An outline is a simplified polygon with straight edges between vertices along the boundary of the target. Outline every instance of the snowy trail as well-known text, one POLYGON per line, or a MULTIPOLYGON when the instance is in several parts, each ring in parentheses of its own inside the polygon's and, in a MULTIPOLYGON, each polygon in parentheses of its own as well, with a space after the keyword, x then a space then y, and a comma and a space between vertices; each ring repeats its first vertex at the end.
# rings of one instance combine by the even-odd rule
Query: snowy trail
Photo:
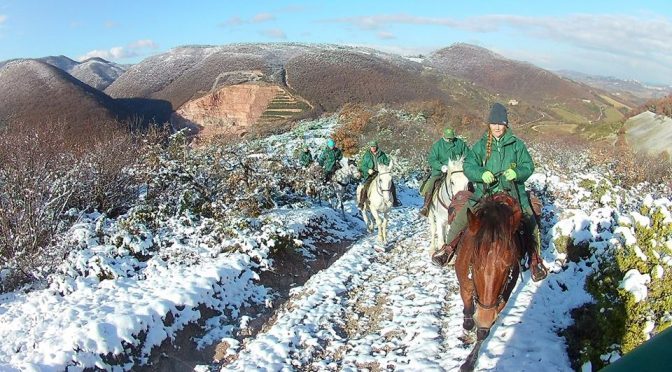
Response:
MULTIPOLYGON (((369 235, 356 242, 349 251, 328 269, 317 274, 302 287, 293 290, 293 295, 269 328, 244 346, 235 362, 222 370, 279 370, 304 369, 355 370, 365 368, 377 370, 457 370, 472 349, 457 338, 462 335, 462 305, 453 268, 439 269, 429 263, 427 225, 425 220, 417 216, 419 198, 405 198, 404 207, 395 209, 391 216, 390 231, 391 240, 384 253, 376 250, 375 235, 369 235)), ((493 329, 489 340, 483 343, 476 370, 529 370, 542 368, 546 370, 570 370, 563 339, 555 334, 556 325, 547 320, 553 313, 554 302, 567 300, 557 295, 560 290, 544 283, 532 283, 527 272, 519 283, 509 304, 493 329), (527 332, 530 337, 518 337, 527 332)))

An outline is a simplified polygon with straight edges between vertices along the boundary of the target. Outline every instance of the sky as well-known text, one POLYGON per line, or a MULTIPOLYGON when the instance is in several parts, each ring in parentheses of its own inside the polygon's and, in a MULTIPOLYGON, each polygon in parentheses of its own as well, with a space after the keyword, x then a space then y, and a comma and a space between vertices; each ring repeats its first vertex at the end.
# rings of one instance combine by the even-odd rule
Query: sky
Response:
POLYGON ((181 45, 218 45, 241 42, 281 42, 326 43, 365 46, 404 55, 424 55, 457 42, 463 42, 485 47, 508 58, 526 61, 550 70, 569 70, 646 82, 672 85, 672 4, 665 0, 623 1, 418 1, 265 1, 176 1, 130 0, 102 1, 0 0, 0 60, 62 55, 78 60, 96 56, 120 63, 136 63, 147 57, 181 45))

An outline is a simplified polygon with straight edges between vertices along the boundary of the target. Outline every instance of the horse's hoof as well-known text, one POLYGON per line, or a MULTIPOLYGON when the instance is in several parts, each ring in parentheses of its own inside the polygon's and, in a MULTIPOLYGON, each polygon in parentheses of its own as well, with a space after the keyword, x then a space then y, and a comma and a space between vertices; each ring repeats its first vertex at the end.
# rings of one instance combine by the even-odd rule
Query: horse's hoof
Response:
POLYGON ((463 321, 463 328, 468 331, 470 331, 474 329, 475 323, 473 319, 474 318, 465 318, 463 321))
POLYGON ((474 332, 466 331, 459 336, 458 337, 459 340, 462 341, 465 346, 474 344, 476 342, 476 338, 474 332))

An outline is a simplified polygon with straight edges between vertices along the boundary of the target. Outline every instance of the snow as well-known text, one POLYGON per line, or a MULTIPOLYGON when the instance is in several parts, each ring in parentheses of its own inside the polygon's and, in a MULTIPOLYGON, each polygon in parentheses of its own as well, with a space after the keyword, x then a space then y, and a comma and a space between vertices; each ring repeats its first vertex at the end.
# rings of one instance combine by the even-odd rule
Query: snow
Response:
POLYGON ((636 269, 630 269, 625 275, 623 279, 619 285, 619 287, 631 293, 634 297, 636 302, 639 302, 647 298, 647 284, 651 281, 651 277, 647 274, 642 274, 636 269))
MULTIPOLYGON (((83 215, 64 238, 73 248, 61 270, 51 278, 49 287, 25 293, 20 291, 0 295, 0 370, 81 370, 87 368, 130 370, 145 364, 156 346, 172 341, 186 325, 204 319, 204 334, 193 340, 200 349, 223 341, 228 344, 227 354, 236 359, 222 370, 457 370, 471 350, 462 340, 462 302, 453 268, 436 268, 429 263, 428 222, 416 214, 422 202, 417 192, 417 179, 397 183, 403 206, 392 210, 389 229, 390 242, 382 247, 372 235, 364 235, 364 228, 352 199, 345 202, 344 215, 328 206, 306 201, 302 207, 276 207, 253 219, 233 237, 218 239, 210 233, 213 221, 172 218, 156 232, 137 222, 131 230, 122 228, 124 216, 114 220, 97 213, 83 215), (255 319, 242 310, 252 305, 271 308, 280 302, 272 291, 259 284, 259 272, 275 269, 270 251, 284 241, 291 241, 307 260, 315 257, 315 251, 322 243, 352 242, 347 251, 329 267, 312 276, 304 285, 291 288, 289 299, 282 303, 261 333, 244 337, 255 319), (218 310, 220 314, 205 319, 202 308, 218 310), (113 364, 113 355, 128 362, 113 364), (160 245, 159 254, 150 254, 160 245)), ((578 185, 581 179, 601 180, 592 174, 571 180, 548 171, 530 176, 527 185, 546 192, 542 222, 543 256, 550 275, 537 284, 523 271, 509 301, 482 345, 476 370, 533 370, 572 371, 561 331, 572 323, 571 310, 594 300, 584 289, 585 279, 598 268, 596 257, 569 263, 565 254, 557 251, 555 241, 564 236, 576 245, 585 244, 594 254, 632 246, 643 261, 648 259, 638 246, 635 230, 652 224, 649 217, 636 212, 642 204, 658 210, 669 220, 670 200, 639 197, 640 204, 619 196, 616 190, 596 202, 578 185)), ((274 158, 291 158, 299 143, 308 144, 315 154, 339 122, 335 116, 299 127, 298 131, 270 137, 250 147, 248 154, 273 154, 274 158)), ((658 245, 661 264, 645 275, 634 269, 627 272, 619 286, 641 301, 646 299, 651 278, 662 278, 667 267, 672 266, 672 239, 658 245)), ((614 361, 621 355, 615 350, 605 350, 604 359, 614 361)), ((220 52, 215 47, 198 53, 220 52)), ((587 362, 581 370, 592 370, 587 362)), ((206 365, 195 370, 210 370, 206 365)))

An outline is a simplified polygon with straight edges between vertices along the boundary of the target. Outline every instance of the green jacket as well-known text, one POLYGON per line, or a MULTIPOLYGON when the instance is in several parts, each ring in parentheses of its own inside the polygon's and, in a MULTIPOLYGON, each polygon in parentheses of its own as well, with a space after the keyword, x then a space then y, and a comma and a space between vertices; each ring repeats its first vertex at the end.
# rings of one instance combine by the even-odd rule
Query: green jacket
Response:
POLYGON ((301 154, 300 159, 299 161, 301 166, 306 167, 311 164, 312 160, 312 154, 309 152, 311 151, 302 151, 301 154))
POLYGON ((342 154, 341 150, 335 147, 332 149, 325 147, 318 159, 318 163, 323 168, 325 172, 329 173, 335 170, 336 163, 342 159, 342 154))
POLYGON ((378 149, 375 155, 368 149, 363 156, 360 165, 360 170, 364 178, 368 177, 368 170, 371 169, 378 170, 378 164, 389 165, 390 161, 387 155, 382 151, 378 149))
POLYGON ((488 137, 487 133, 478 141, 474 145, 464 164, 464 172, 467 178, 474 183, 476 189, 474 197, 478 200, 483 196, 485 189, 482 179, 483 174, 487 169, 495 175, 513 167, 518 177, 510 183, 503 175, 495 178, 500 181, 491 186, 493 192, 504 191, 504 188, 511 188, 510 195, 517 198, 524 209, 529 209, 529 200, 526 193, 524 183, 534 172, 534 165, 531 157, 524 142, 516 137, 508 129, 499 141, 493 137, 490 156, 484 165, 488 137))
POLYGON ((456 138, 452 141, 447 141, 441 138, 433 144, 428 154, 428 161, 431 167, 431 176, 440 176, 442 166, 448 164, 449 160, 455 160, 463 156, 467 156, 470 151, 468 146, 463 140, 456 138))

